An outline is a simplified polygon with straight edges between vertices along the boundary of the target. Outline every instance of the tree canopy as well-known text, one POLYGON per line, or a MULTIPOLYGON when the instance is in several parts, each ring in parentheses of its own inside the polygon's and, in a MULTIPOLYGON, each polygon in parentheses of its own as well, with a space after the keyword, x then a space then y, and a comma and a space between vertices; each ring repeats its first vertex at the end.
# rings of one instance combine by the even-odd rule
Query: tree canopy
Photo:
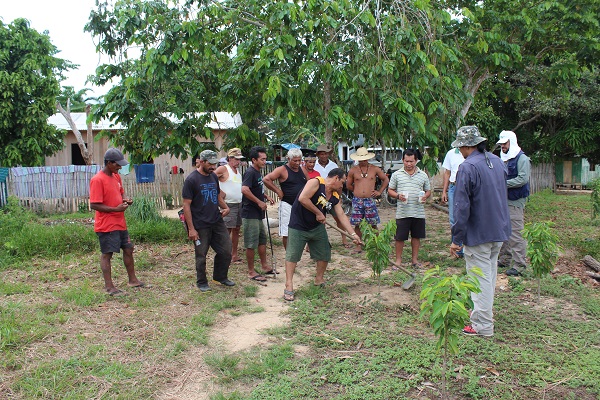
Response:
POLYGON ((459 61, 451 48, 439 38, 451 16, 446 12, 432 7, 425 1, 356 2, 344 0, 313 0, 306 2, 272 1, 267 3, 255 0, 212 2, 187 2, 181 5, 163 1, 147 2, 128 0, 110 6, 103 2, 91 15, 86 29, 99 38, 98 50, 115 57, 113 62, 100 68, 96 77, 99 85, 119 77, 122 82, 105 96, 105 104, 96 110, 96 117, 107 116, 109 111, 115 111, 114 118, 129 127, 121 143, 129 151, 140 151, 133 146, 141 146, 145 154, 168 152, 177 155, 195 152, 194 137, 202 123, 196 113, 221 110, 239 112, 251 130, 276 120, 281 125, 320 135, 331 145, 339 138, 352 139, 363 133, 369 142, 391 145, 437 146, 439 131, 446 131, 451 121, 446 116, 463 92, 460 80, 453 72, 452 64, 459 61), (130 59, 131 47, 140 47, 140 58, 130 59), (175 115, 181 123, 171 124, 164 116, 175 115))
POLYGON ((522 90, 515 90, 509 83, 528 68, 546 69, 530 90, 547 95, 570 92, 598 57, 598 7, 595 0, 573 3, 567 0, 481 2, 476 0, 431 2, 423 0, 358 1, 345 0, 271 1, 245 0, 227 1, 160 1, 123 0, 114 4, 101 0, 85 28, 98 38, 98 50, 113 57, 110 63, 99 68, 95 80, 98 85, 118 78, 122 82, 107 93, 104 103, 95 109, 96 119, 110 115, 129 129, 113 139, 136 157, 150 157, 164 153, 182 156, 199 152, 196 135, 211 136, 204 127, 210 111, 240 112, 245 125, 238 131, 244 143, 263 140, 266 126, 299 138, 318 136, 331 145, 339 139, 350 141, 363 133, 367 143, 382 146, 430 148, 424 161, 432 165, 440 148, 447 145, 460 123, 476 119, 490 127, 489 135, 496 135, 494 123, 506 123, 497 110, 499 100, 514 108, 529 95, 522 90), (468 114, 473 103, 478 112, 468 114))
POLYGON ((6 26, 0 21, 0 115, 0 165, 10 167, 19 165, 34 166, 43 165, 45 157, 53 154, 64 146, 63 139, 65 135, 47 123, 48 117, 54 114, 56 99, 60 92, 59 82, 63 79, 62 73, 74 65, 54 55, 59 51, 51 42, 47 32, 40 33, 30 27, 26 19, 17 19, 6 26))

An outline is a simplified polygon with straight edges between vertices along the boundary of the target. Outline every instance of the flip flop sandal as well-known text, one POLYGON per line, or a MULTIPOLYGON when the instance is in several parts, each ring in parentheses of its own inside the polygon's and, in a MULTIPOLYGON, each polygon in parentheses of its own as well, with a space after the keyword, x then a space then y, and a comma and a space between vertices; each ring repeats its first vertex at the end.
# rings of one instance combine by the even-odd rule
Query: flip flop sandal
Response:
POLYGON ((268 280, 265 277, 260 274, 258 274, 254 276, 248 279, 250 279, 259 282, 265 282, 268 280))
POLYGON ((268 275, 276 275, 280 273, 276 271, 275 271, 272 269, 268 271, 263 271, 263 273, 261 274, 268 275))
POLYGON ((284 288, 284 293, 283 298, 284 300, 290 302, 294 301, 295 297, 295 295, 294 291, 285 290, 284 288))
POLYGON ((138 283, 140 284, 134 285, 128 285, 129 287, 134 288, 151 288, 152 286, 151 284, 147 284, 143 282, 138 283))
POLYGON ((108 292, 109 297, 110 296, 117 297, 126 296, 127 294, 126 292, 118 289, 117 290, 112 292, 108 292))

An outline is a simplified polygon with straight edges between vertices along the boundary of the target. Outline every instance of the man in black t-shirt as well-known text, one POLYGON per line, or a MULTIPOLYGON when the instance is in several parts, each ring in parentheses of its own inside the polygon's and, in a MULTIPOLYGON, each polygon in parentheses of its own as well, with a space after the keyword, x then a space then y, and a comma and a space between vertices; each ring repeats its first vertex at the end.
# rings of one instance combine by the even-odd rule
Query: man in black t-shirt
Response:
POLYGON ((309 245, 311 259, 316 260, 317 267, 314 285, 321 287, 325 285, 324 274, 331 257, 331 248, 326 230, 324 225, 326 221, 326 214, 331 213, 337 221, 339 226, 354 238, 354 244, 358 245, 362 243, 352 228, 348 219, 342 209, 338 194, 346 181, 346 173, 340 168, 331 169, 326 178, 318 177, 309 180, 293 204, 290 217, 288 245, 286 251, 286 283, 283 298, 287 301, 294 301, 293 276, 297 263, 301 258, 305 244, 309 245))
POLYGON ((260 171, 266 164, 266 149, 263 147, 256 146, 250 149, 249 157, 252 161, 252 165, 248 167, 243 177, 242 184, 242 207, 241 212, 244 237, 244 245, 246 249, 246 257, 248 265, 248 277, 253 280, 263 282, 267 279, 255 270, 254 263, 255 249, 258 249, 259 256, 262 268, 263 274, 273 274, 276 272, 268 267, 266 256, 267 233, 263 221, 267 207, 266 200, 272 205, 274 201, 264 193, 264 189, 262 177, 260 171))
POLYGON ((218 178, 214 172, 218 161, 217 154, 209 149, 201 152, 196 164, 197 168, 185 180, 182 192, 184 213, 188 231, 188 236, 195 244, 195 259, 197 278, 196 286, 204 293, 211 290, 206 277, 206 257, 209 246, 215 251, 213 274, 213 280, 225 286, 235 286, 234 282, 227 278, 228 271, 231 260, 231 240, 223 219, 230 211, 220 191, 218 178))

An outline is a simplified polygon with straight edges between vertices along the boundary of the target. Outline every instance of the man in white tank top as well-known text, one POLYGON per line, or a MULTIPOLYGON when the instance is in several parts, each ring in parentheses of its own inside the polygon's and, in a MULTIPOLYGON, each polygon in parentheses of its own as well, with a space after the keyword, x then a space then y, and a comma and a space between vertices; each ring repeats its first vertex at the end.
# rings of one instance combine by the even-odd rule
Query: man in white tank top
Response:
POLYGON ((242 188, 242 176, 238 168, 244 156, 239 148, 231 148, 227 154, 227 164, 219 167, 214 171, 218 177, 221 192, 225 194, 225 200, 231 211, 224 219, 226 226, 230 232, 232 244, 232 263, 238 263, 242 261, 238 254, 238 245, 240 232, 240 228, 242 224, 241 214, 242 188))

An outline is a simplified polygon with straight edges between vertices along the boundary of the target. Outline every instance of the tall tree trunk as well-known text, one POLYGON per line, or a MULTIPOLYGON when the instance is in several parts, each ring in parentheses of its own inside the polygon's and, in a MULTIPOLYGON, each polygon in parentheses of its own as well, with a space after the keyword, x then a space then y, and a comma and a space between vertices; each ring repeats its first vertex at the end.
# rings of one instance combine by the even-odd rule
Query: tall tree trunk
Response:
POLYGON ((87 104, 85 108, 87 127, 87 152, 89 159, 89 164, 87 159, 85 164, 90 165, 93 163, 94 151, 94 143, 93 130, 92 123, 90 119, 91 109, 91 105, 87 104))
MULTIPOLYGON (((58 110, 63 116, 68 123, 75 136, 83 158, 86 165, 91 165, 93 157, 91 152, 89 152, 83 139, 81 134, 73 120, 70 114, 70 105, 68 101, 66 111, 57 100, 56 106, 58 110)), ((93 137, 90 142, 90 137, 92 137, 92 129, 91 123, 88 123, 88 133, 87 131, 88 144, 93 142, 93 137)), ((89 111, 88 109, 89 105, 86 108, 86 115, 88 115, 89 111)))
POLYGON ((468 78, 465 84, 465 92, 470 96, 463 105, 458 116, 456 120, 456 127, 457 129, 461 126, 462 122, 466 116, 472 104, 476 94, 482 84, 486 80, 491 76, 487 68, 480 70, 477 68, 473 69, 466 65, 465 66, 468 78))
POLYGON ((323 91, 323 106, 325 121, 325 144, 329 146, 333 151, 330 157, 333 158, 334 162, 338 163, 338 158, 336 149, 333 142, 333 128, 329 120, 329 113, 331 109, 331 84, 328 80, 324 82, 323 91))

